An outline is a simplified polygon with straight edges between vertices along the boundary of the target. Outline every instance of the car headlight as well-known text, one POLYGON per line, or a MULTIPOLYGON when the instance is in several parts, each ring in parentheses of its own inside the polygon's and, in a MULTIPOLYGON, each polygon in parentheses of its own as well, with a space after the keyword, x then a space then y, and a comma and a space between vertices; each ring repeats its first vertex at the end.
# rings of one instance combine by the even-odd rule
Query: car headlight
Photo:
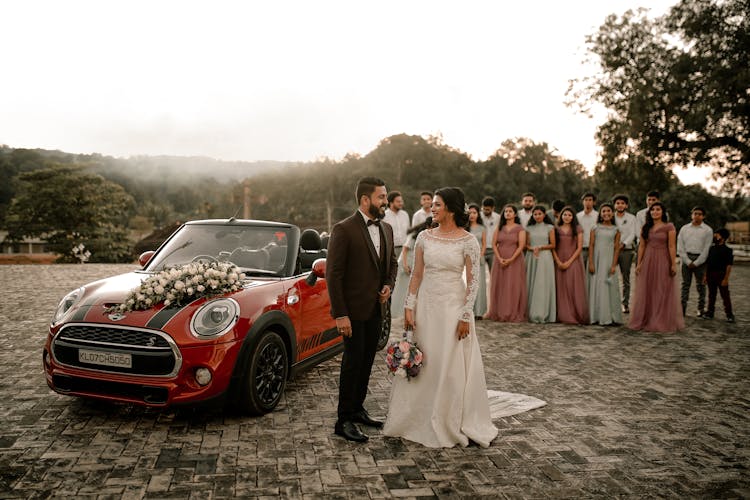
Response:
POLYGON ((79 302, 82 297, 86 288, 81 287, 69 293, 62 299, 58 305, 53 317, 52 322, 53 324, 59 322, 68 310, 70 310, 75 304, 79 302))
POLYGON ((226 298, 222 298, 207 302, 196 311, 193 316, 191 322, 191 331, 197 338, 204 338, 217 337, 226 333, 232 328, 239 318, 239 306, 237 302, 232 299, 226 298))

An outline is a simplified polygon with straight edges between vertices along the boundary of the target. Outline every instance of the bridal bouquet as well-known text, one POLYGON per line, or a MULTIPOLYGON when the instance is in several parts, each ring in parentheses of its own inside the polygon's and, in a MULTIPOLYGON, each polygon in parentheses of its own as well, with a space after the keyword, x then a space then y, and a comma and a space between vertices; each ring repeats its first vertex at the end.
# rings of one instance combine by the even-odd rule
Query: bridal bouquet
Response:
POLYGON ((399 376, 408 380, 417 376, 421 368, 423 360, 423 352, 418 348, 417 343, 412 341, 409 330, 403 334, 402 340, 391 343, 387 349, 386 362, 388 369, 391 374, 399 376))

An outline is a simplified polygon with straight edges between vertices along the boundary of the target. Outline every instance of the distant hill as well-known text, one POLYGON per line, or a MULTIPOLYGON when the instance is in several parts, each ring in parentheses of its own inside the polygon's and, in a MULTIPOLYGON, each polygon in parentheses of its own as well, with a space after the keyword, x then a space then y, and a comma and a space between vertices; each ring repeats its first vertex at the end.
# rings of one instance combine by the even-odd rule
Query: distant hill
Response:
POLYGON ((105 174, 116 173, 115 177, 127 177, 145 181, 162 180, 166 177, 178 182, 190 178, 212 179, 221 183, 239 180, 261 174, 273 173, 289 166, 300 165, 300 162, 290 162, 269 160, 255 161, 227 161, 201 156, 170 156, 166 155, 152 156, 141 155, 124 158, 97 154, 81 154, 69 153, 57 150, 33 149, 16 149, 0 144, 0 155, 11 155, 19 153, 45 160, 60 163, 74 163, 91 165, 93 171, 105 174))

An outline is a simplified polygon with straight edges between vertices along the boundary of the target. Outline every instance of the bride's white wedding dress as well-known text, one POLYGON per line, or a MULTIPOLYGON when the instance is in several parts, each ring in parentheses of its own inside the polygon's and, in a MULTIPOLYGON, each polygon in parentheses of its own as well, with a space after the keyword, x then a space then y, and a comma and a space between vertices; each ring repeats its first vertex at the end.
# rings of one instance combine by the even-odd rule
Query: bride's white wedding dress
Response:
POLYGON ((458 239, 440 238, 432 229, 420 232, 415 246, 417 260, 423 256, 424 272, 416 296, 411 290, 406 302, 408 308, 414 309, 416 326, 413 336, 424 354, 424 363, 418 376, 409 380, 397 377, 393 381, 388 414, 383 431, 385 435, 400 437, 431 447, 467 446, 470 440, 486 448, 497 435, 498 431, 492 423, 482 360, 474 325, 473 306, 478 288, 480 250, 475 237, 469 233, 458 239), (470 334, 462 340, 457 339, 458 320, 469 321, 470 334), (464 268, 467 285, 463 281, 464 268))

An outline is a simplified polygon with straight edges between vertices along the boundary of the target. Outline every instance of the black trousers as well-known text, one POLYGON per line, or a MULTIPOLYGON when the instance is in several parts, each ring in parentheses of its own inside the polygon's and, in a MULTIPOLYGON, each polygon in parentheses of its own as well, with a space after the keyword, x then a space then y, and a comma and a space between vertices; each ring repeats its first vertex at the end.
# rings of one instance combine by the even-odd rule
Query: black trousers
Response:
POLYGON ((708 307, 706 312, 713 317, 715 310, 715 306, 717 295, 717 290, 720 294, 722 299, 725 312, 727 317, 733 316, 732 305, 728 286, 722 286, 721 283, 724 279, 725 273, 722 271, 718 272, 707 272, 708 298, 708 307))
POLYGON ((381 309, 378 305, 374 314, 370 319, 363 321, 351 320, 352 330, 352 337, 344 337, 344 349, 341 364, 339 387, 338 418, 340 422, 350 420, 352 415, 364 409, 363 404, 367 393, 372 366, 377 349, 377 344, 381 329, 381 309))

